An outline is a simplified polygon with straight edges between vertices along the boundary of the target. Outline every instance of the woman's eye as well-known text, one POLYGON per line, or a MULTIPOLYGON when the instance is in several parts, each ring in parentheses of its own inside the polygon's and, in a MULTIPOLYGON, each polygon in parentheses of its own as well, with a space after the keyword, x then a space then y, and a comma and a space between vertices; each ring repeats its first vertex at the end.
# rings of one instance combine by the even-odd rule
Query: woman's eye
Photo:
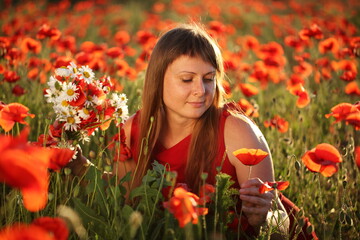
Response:
POLYGON ((204 78, 204 81, 214 81, 214 78, 204 78))
POLYGON ((182 79, 183 82, 191 82, 193 80, 191 79, 182 79))

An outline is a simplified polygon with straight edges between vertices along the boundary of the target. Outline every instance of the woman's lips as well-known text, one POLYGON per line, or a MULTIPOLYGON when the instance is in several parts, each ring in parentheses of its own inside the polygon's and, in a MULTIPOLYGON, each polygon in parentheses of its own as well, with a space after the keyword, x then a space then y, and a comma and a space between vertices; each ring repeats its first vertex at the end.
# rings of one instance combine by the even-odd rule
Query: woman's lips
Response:
POLYGON ((206 102, 189 102, 187 103, 194 107, 198 108, 203 106, 205 103, 206 102))

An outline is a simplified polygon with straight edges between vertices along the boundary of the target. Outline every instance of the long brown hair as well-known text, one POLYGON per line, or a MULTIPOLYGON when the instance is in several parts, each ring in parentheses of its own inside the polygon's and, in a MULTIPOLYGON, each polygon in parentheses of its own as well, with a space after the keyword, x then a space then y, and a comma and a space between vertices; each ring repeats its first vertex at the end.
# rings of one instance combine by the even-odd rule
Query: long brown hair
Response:
POLYGON ((135 186, 140 184, 142 178, 150 167, 152 159, 151 154, 159 136, 162 124, 164 111, 163 106, 163 83, 165 73, 168 67, 174 60, 183 55, 194 57, 200 57, 206 62, 210 63, 216 70, 216 86, 215 95, 213 103, 205 113, 199 118, 194 127, 188 155, 186 170, 185 175, 187 184, 194 192, 198 191, 201 181, 200 177, 203 171, 209 173, 213 170, 211 166, 217 155, 217 142, 218 138, 217 133, 224 92, 221 83, 224 74, 223 61, 220 50, 214 39, 211 38, 204 28, 196 24, 187 24, 171 29, 161 36, 154 48, 151 55, 145 77, 142 98, 142 108, 140 116, 138 146, 138 164, 136 172, 134 175, 135 186), (149 121, 153 118, 153 122, 149 121))

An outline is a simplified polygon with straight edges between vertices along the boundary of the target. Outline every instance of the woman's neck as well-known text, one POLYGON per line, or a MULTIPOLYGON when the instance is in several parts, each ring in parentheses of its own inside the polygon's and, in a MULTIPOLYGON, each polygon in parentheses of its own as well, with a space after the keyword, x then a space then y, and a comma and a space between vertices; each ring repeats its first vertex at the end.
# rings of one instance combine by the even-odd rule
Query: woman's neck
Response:
POLYGON ((163 124, 159 138, 160 141, 164 147, 169 148, 173 146, 186 137, 192 133, 196 120, 189 119, 183 120, 166 118, 165 116, 164 126, 163 124))

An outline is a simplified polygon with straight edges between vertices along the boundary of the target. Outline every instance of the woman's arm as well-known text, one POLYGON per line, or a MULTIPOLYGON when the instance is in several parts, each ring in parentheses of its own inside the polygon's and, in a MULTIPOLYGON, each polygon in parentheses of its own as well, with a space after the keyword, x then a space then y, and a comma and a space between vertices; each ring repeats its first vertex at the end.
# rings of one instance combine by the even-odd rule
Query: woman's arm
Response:
MULTIPOLYGON (((275 224, 283 234, 285 237, 288 231, 289 220, 285 210, 275 192, 269 192, 262 194, 259 193, 258 188, 266 181, 274 182, 274 172, 272 160, 269 148, 263 135, 257 126, 245 116, 234 116, 230 115, 226 120, 224 137, 230 163, 235 167, 239 184, 241 186, 240 193, 240 198, 242 201, 242 211, 247 217, 249 222, 254 228, 259 230, 263 224, 275 224), (260 163, 251 167, 251 173, 250 171, 250 167, 241 163, 232 153, 241 148, 260 149, 270 154, 260 163), (274 215, 276 216, 281 215, 281 221, 276 223, 273 221, 274 215)), ((277 236, 273 235, 274 238, 279 237, 281 238, 281 235, 277 236)))

